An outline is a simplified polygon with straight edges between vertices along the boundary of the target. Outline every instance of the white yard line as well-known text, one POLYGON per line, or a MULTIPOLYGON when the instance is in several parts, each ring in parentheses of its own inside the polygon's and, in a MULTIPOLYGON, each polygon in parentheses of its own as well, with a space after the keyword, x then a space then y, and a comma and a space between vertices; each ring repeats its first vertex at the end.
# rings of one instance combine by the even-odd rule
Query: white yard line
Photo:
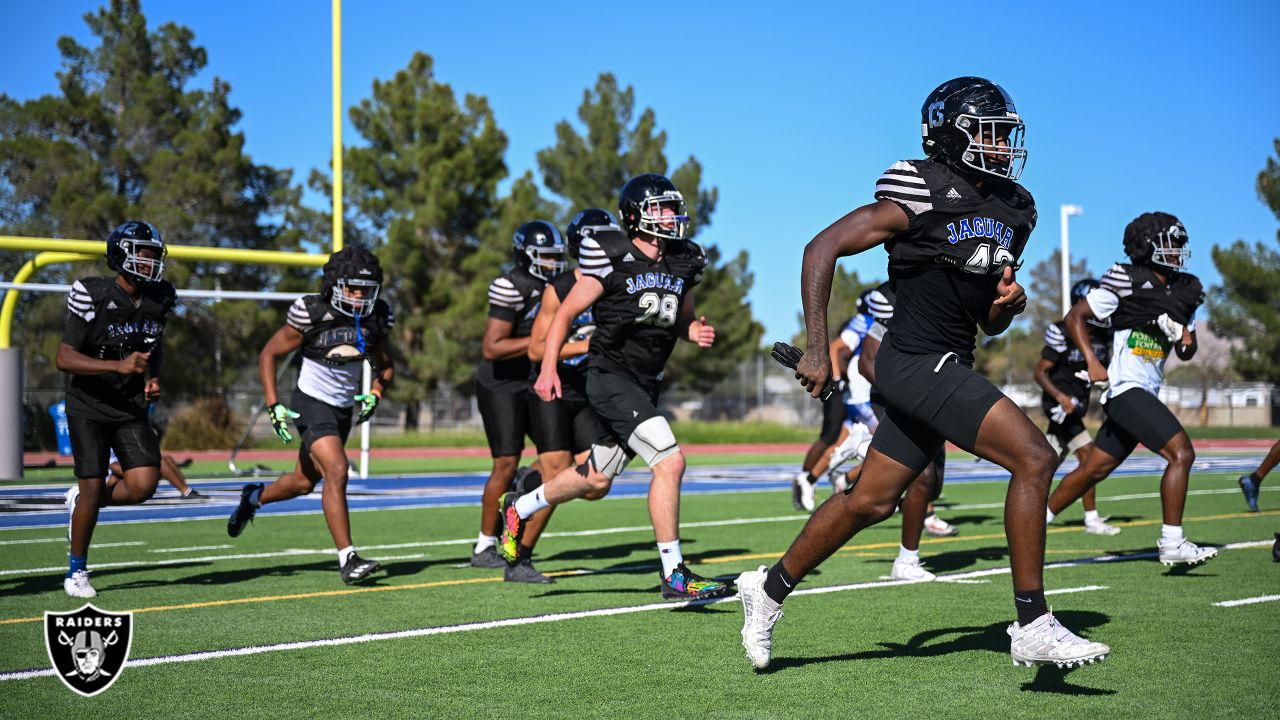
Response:
MULTIPOLYGON (((222 658, 382 641, 559 622, 587 618, 614 616, 687 607, 695 602, 657 603, 523 617, 343 637, 282 643, 136 659, 128 662, 129 666, 136 667, 213 660, 222 658)), ((792 596, 811 595, 908 585, 925 584, 917 581, 896 581, 890 580, 801 589, 793 592, 792 596)), ((1101 556, 1045 565, 1045 569, 1057 569, 1101 562, 1125 562, 1154 557, 1155 553, 1121 556, 1101 556)), ((54 669, 33 669, 0 673, 0 682, 53 676, 54 669)), ((1008 567, 959 573, 945 574, 939 577, 952 582, 1011 572, 1008 567)), ((1049 594, 1105 589, 1105 586, 1086 586, 1045 592, 1049 594)), ((736 595, 702 602, 696 604, 712 604, 737 601, 736 595)), ((1258 542, 1226 545, 1222 548, 1255 547, 1258 542)), ((1236 603, 1265 601, 1255 598, 1248 601, 1231 601, 1236 603)), ((1266 596, 1269 601, 1280 596, 1266 596)))
MULTIPOLYGON (((168 553, 198 551, 221 549, 226 549, 235 547, 234 545, 228 544, 223 544, 219 545, 195 546, 187 547, 159 548, 150 550, 149 552, 156 553, 168 553)), ((95 549, 100 546, 92 546, 95 549)))
POLYGON ((1232 607, 1262 603, 1276 601, 1280 600, 1280 595, 1267 595, 1237 600, 1225 601, 1212 603, 1213 606, 1220 607, 1232 607))
MULTIPOLYGON (((49 543, 58 543, 67 544, 66 535, 58 537, 20 540, 0 541, 0 545, 15 545, 26 544, 49 543)), ((137 546, 147 544, 142 541, 133 541, 129 542, 107 543, 93 545, 94 549, 110 547, 137 546)))
POLYGON ((1092 585, 1072 588, 1064 588, 1044 591, 1043 594, 1046 596, 1060 594, 1064 594, 1102 590, 1109 589, 1110 586, 1092 585))

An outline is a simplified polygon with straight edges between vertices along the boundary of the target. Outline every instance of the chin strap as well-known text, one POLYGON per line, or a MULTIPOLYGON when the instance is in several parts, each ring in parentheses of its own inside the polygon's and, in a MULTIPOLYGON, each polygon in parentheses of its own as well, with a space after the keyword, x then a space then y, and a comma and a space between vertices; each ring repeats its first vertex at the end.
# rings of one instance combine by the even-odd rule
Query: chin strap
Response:
POLYGON ((360 318, 361 316, 358 311, 354 316, 356 333, 357 334, 356 343, 356 347, 362 355, 366 353, 366 346, 364 336, 361 330, 360 323, 360 318))

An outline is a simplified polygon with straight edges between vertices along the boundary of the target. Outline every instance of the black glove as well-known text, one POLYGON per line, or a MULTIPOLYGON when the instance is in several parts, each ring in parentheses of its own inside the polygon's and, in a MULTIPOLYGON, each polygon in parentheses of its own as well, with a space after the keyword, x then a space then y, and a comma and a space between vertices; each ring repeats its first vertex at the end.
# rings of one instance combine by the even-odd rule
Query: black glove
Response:
MULTIPOLYGON (((804 354, 799 348, 783 342, 775 342, 771 355, 778 363, 794 371, 804 354)), ((837 389, 837 383, 828 378, 818 398, 825 402, 837 389)))

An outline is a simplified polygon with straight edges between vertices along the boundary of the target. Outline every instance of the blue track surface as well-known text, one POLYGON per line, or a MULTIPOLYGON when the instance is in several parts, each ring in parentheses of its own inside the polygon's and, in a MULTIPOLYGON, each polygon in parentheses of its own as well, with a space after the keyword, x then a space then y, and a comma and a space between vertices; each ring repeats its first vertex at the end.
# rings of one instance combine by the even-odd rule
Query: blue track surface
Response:
MULTIPOLYGON (((478 504, 487 473, 466 474, 376 477, 350 480, 348 491, 352 511, 478 504)), ((206 500, 181 500, 166 483, 146 505, 103 508, 99 523, 225 518, 239 498, 239 490, 247 480, 192 480, 191 484, 210 497, 206 500)), ((0 529, 30 528, 64 526, 68 520, 62 497, 67 486, 30 485, 0 488, 0 529)), ((776 491, 788 489, 795 466, 696 467, 688 469, 682 492, 690 494, 719 492, 776 491)), ((1008 473, 986 461, 969 460, 947 463, 946 482, 1007 481, 1008 473)), ((1195 472, 1249 472, 1258 465, 1259 455, 1221 455, 1197 458, 1195 472)), ((649 474, 644 470, 627 471, 616 481, 610 497, 635 497, 647 494, 649 474)), ((258 514, 321 513, 320 492, 308 496, 263 507, 258 514)), ((1128 459, 1114 475, 1135 475, 1161 473, 1166 462, 1153 455, 1141 455, 1128 459)), ((1076 465, 1071 460, 1058 471, 1060 477, 1076 465)))

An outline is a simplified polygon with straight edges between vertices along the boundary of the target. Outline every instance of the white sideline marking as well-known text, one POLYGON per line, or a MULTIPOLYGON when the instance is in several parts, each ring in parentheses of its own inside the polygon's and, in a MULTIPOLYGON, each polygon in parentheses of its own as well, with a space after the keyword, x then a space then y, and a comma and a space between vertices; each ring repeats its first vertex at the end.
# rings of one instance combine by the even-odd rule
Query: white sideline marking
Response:
MULTIPOLYGON (((1151 492, 1109 496, 1097 496, 1099 501, 1116 501, 1150 499, 1155 499, 1161 497, 1159 492, 1151 492)), ((941 507, 946 510, 964 510, 995 509, 1004 508, 1005 502, 997 503, 942 505, 941 507)), ((1186 495, 1239 494, 1240 490, 1236 488, 1223 488, 1221 489, 1210 489, 1188 490, 1186 495)), ((1272 492, 1280 492, 1280 487, 1262 487, 1259 491, 1272 492)), ((1139 477, 1137 476, 1125 476, 1129 477, 1139 477)), ((974 484, 970 482, 964 484, 974 484)))
POLYGON ((1058 594, 1065 594, 1109 589, 1110 586, 1092 585, 1091 585, 1072 588, 1064 588, 1044 591, 1043 594, 1046 596, 1058 594))
POLYGON ((234 545, 228 544, 222 544, 220 545, 194 546, 190 547, 161 548, 149 550, 153 553, 164 553, 185 552, 203 550, 226 549, 235 547, 234 545))
POLYGON ((1267 595, 1237 600, 1225 601, 1212 603, 1213 606, 1222 607, 1233 607, 1261 603, 1280 600, 1280 595, 1267 595))
MULTIPOLYGON (((697 604, 707 605, 738 600, 737 595, 703 601, 667 602, 505 619, 335 638, 301 641, 128 660, 128 666, 140 667, 183 662, 192 662, 281 651, 296 650, 446 634, 565 621, 583 618, 614 616, 659 610, 669 610, 697 604)), ((919 581, 902 581, 888 580, 795 590, 791 596, 824 594, 845 591, 897 586, 926 584, 919 581)), ((1157 552, 1122 556, 1101 556, 1045 565, 1045 569, 1056 569, 1102 562, 1124 562, 1155 557, 1157 552)), ((0 682, 54 676, 54 669, 32 669, 0 673, 0 682)), ((1007 574, 1011 569, 1006 567, 944 575, 951 582, 996 574, 1007 574)), ((1086 586, 1045 592, 1045 594, 1072 592, 1105 588, 1105 586, 1086 586)), ((1256 546, 1267 543, 1249 542, 1221 546, 1225 549, 1256 546)), ((1263 602, 1256 598, 1246 602, 1263 602)), ((1280 599, 1278 594, 1267 599, 1280 599)))
MULTIPOLYGON (((37 543, 67 543, 66 536, 61 537, 3 541, 0 541, 0 545, 36 544, 37 543)), ((102 548, 144 545, 146 543, 142 541, 133 541, 129 542, 107 543, 93 545, 94 549, 102 548)))

